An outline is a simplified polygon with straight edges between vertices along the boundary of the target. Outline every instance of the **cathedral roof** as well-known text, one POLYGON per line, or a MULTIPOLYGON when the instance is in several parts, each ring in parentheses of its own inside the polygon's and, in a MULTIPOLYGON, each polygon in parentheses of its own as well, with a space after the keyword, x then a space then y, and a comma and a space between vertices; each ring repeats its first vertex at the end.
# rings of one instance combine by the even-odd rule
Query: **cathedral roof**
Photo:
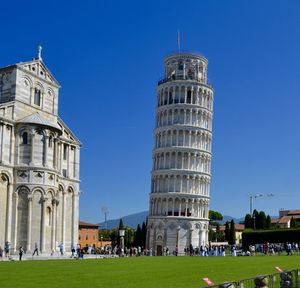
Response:
POLYGON ((46 126, 54 128, 61 131, 61 130, 60 126, 56 123, 53 123, 48 120, 44 118, 37 112, 36 112, 17 121, 17 122, 22 123, 34 124, 46 126))

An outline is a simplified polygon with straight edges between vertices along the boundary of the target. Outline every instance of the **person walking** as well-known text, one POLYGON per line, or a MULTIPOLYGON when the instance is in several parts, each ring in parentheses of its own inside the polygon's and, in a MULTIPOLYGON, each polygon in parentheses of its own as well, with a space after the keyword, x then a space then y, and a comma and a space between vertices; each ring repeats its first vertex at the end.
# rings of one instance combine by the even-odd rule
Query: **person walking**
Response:
POLYGON ((35 247, 34 251, 32 255, 33 257, 35 254, 36 252, 38 257, 39 254, 38 251, 38 245, 39 244, 35 243, 35 247))
POLYGON ((5 243, 4 251, 5 249, 5 257, 9 257, 10 248, 10 244, 7 240, 5 243))
POLYGON ((23 260, 22 259, 22 258, 24 251, 22 246, 20 246, 19 251, 19 261, 23 260))

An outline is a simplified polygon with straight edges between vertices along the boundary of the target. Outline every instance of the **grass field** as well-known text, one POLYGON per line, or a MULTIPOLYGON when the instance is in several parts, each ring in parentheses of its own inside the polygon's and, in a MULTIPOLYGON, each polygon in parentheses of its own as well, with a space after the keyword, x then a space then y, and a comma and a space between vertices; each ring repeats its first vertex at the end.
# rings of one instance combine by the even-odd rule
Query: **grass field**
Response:
POLYGON ((154 287, 201 287, 205 286, 202 277, 209 277, 216 283, 243 279, 265 274, 276 273, 275 266, 279 266, 285 269, 291 269, 300 268, 300 255, 292 256, 265 256, 243 257, 146 257, 111 259, 79 260, 61 260, 9 262, 4 261, 0 262, 0 288, 12 287, 14 288, 23 287, 43 287, 47 288, 66 287, 74 288, 105 287, 137 287, 141 288, 154 287))

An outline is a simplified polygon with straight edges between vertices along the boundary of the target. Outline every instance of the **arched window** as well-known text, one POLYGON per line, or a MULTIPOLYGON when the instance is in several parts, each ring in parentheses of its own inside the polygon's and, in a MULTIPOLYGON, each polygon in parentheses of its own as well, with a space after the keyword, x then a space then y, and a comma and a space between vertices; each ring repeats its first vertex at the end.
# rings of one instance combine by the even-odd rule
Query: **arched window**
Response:
POLYGON ((28 133, 26 132, 25 131, 22 135, 22 144, 28 144, 28 133))
POLYGON ((63 144, 63 160, 67 160, 67 144, 63 144))
POLYGON ((194 79, 194 71, 191 69, 189 69, 187 75, 188 73, 188 79, 194 79))
POLYGON ((180 61, 178 63, 178 70, 183 70, 183 63, 184 62, 180 61))
POLYGON ((172 93, 170 90, 169 95, 169 104, 172 104, 173 100, 172 97, 172 93))
POLYGON ((191 101, 191 90, 188 90, 187 93, 187 103, 189 103, 190 105, 191 101))
POLYGON ((47 223, 46 221, 47 225, 51 226, 51 208, 49 207, 47 207, 46 211, 47 223))
POLYGON ((51 135, 49 138, 49 140, 48 147, 51 148, 52 146, 53 139, 51 135))
POLYGON ((38 106, 40 106, 41 102, 41 90, 40 90, 36 88, 35 90, 34 97, 34 104, 38 106))

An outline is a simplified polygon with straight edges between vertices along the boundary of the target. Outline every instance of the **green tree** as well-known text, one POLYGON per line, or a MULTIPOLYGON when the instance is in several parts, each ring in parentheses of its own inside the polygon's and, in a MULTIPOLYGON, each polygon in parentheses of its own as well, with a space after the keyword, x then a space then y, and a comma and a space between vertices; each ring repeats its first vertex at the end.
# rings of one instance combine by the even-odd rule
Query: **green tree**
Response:
POLYGON ((102 241, 111 241, 111 236, 110 238, 111 231, 107 229, 101 229, 103 230, 99 230, 99 242, 101 239, 102 236, 102 241))
POLYGON ((257 216, 256 221, 256 229, 266 229, 266 216, 264 212, 262 211, 260 211, 257 216))
POLYGON ((229 242, 228 240, 229 244, 233 245, 231 244, 235 244, 236 237, 235 236, 235 224, 233 218, 230 223, 230 227, 229 242))
POLYGON ((220 213, 216 211, 210 210, 209 211, 209 217, 210 221, 223 220, 223 215, 220 213))
POLYGON ((126 227, 125 230, 124 243, 125 247, 129 248, 130 247, 134 245, 135 235, 135 231, 134 229, 130 227, 126 227))
POLYGON ((147 226, 145 222, 142 223, 141 236, 142 234, 141 238, 142 238, 141 244, 142 244, 141 246, 145 248, 146 246, 146 242, 147 230, 147 226))
POLYGON ((266 229, 271 229, 271 218, 269 214, 266 219, 266 229))
POLYGON ((142 242, 142 231, 140 225, 141 224, 138 224, 135 235, 135 245, 137 246, 141 246, 142 242))
POLYGON ((230 228, 228 220, 225 225, 225 240, 229 242, 230 234, 230 228))
POLYGON ((250 214, 246 214, 244 221, 245 228, 252 228, 251 221, 252 223, 252 219, 250 214))
POLYGON ((209 228, 209 232, 208 237, 210 242, 214 242, 216 239, 216 232, 214 230, 210 229, 209 228))
POLYGON ((117 245, 119 245, 119 243, 118 230, 116 229, 112 229, 110 232, 110 239, 112 243, 112 245, 113 247, 117 245))
POLYGON ((294 218, 295 217, 292 217, 290 223, 290 228, 299 228, 300 225, 299 224, 294 218))
POLYGON ((225 241, 225 237, 223 232, 220 231, 220 226, 221 225, 217 224, 216 229, 216 233, 215 237, 218 242, 223 242, 225 241))

